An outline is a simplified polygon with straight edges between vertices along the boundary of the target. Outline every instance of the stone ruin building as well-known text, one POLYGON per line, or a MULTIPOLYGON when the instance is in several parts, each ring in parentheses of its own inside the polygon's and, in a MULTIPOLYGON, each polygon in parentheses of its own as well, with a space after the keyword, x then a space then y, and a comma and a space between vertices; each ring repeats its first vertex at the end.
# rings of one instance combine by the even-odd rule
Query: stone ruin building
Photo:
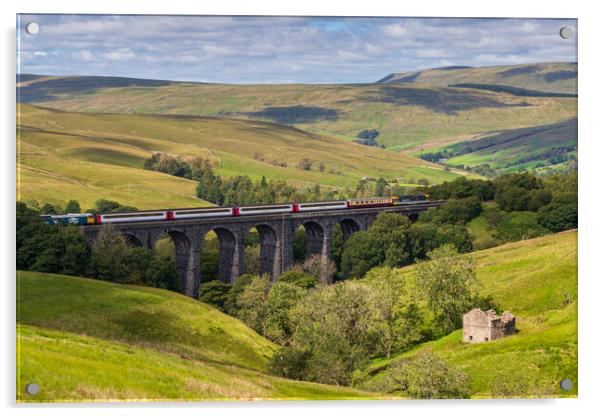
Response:
POLYGON ((516 317, 511 313, 506 311, 499 317, 494 310, 483 311, 480 309, 476 308, 463 315, 463 341, 469 343, 479 343, 492 341, 516 333, 516 317))

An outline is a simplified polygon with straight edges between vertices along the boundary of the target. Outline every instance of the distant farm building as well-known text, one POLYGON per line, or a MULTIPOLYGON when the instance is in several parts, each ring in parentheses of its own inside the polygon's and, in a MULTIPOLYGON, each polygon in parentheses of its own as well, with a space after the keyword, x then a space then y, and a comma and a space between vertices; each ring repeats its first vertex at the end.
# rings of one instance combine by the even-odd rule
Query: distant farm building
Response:
POLYGON ((499 317, 494 310, 483 311, 476 308, 463 315, 463 341, 469 343, 479 343, 492 341, 516 333, 516 317, 511 313, 506 311, 499 317))

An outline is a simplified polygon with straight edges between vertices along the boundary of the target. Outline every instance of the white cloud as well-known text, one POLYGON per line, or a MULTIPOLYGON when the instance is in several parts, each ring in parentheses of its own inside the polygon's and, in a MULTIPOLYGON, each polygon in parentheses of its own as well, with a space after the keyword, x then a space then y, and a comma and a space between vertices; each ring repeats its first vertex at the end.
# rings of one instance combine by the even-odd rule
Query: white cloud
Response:
POLYGON ((265 82, 371 82, 390 73, 447 65, 490 65, 540 61, 576 61, 576 40, 564 41, 557 35, 560 25, 574 25, 574 21, 526 19, 306 18, 175 16, 114 16, 40 15, 23 17, 21 21, 37 20, 42 28, 38 36, 25 36, 20 29, 22 71, 30 73, 111 75, 243 83, 265 82))

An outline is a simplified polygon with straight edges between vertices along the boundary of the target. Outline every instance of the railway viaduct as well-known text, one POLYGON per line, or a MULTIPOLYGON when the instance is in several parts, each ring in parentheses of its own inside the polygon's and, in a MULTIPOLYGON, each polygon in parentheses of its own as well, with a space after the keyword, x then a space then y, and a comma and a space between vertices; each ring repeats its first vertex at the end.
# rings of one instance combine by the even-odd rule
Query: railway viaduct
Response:
POLYGON ((328 259, 331 255, 331 240, 335 224, 340 224, 345 239, 354 232, 367 229, 380 212, 395 212, 415 220, 421 211, 441 205, 444 201, 430 201, 426 203, 408 204, 387 207, 263 215, 150 222, 118 223, 107 225, 95 225, 80 227, 89 244, 93 244, 103 227, 111 227, 116 231, 122 233, 128 243, 135 246, 152 248, 157 240, 166 235, 170 236, 176 248, 176 265, 181 281, 182 293, 192 297, 197 297, 200 283, 202 278, 200 268, 200 257, 205 234, 214 230, 219 242, 219 279, 226 283, 233 283, 237 277, 244 273, 244 238, 251 228, 255 228, 259 232, 260 252, 260 274, 270 274, 272 281, 293 265, 293 237, 296 230, 301 226, 305 228, 307 239, 307 256, 318 254, 328 259))

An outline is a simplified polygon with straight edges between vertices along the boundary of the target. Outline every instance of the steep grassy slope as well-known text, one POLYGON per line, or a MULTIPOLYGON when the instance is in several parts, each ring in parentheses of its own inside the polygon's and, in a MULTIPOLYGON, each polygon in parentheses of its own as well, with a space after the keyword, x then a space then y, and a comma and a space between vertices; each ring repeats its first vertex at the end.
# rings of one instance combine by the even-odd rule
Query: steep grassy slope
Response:
POLYGON ((576 153, 577 139, 577 119, 571 119, 564 122, 528 128, 509 130, 489 135, 475 140, 458 143, 438 149, 454 156, 446 160, 446 164, 455 165, 474 166, 482 164, 488 164, 493 168, 497 168, 507 171, 514 171, 533 168, 538 166, 551 164, 561 156, 565 157, 576 153))
POLYGON ((283 179, 300 186, 318 184, 337 187, 353 186, 363 177, 403 178, 405 183, 414 183, 422 177, 434 182, 452 179, 456 174, 444 171, 442 167, 413 157, 305 132, 295 128, 266 122, 202 117, 69 113, 21 104, 19 114, 19 174, 21 198, 63 203, 75 197, 87 208, 98 198, 107 198, 140 208, 201 205, 202 201, 195 199, 195 182, 143 169, 144 160, 157 151, 185 157, 202 157, 214 160, 219 173, 228 176, 246 174, 257 180, 264 175, 270 179, 283 179), (316 162, 310 171, 301 169, 296 165, 303 158, 308 158, 316 162), (320 172, 318 168, 320 162, 325 165, 325 172, 320 172))
POLYGON ((322 85, 293 84, 285 85, 240 85, 173 83, 165 85, 130 85, 95 79, 97 86, 86 77, 65 78, 55 77, 31 80, 19 89, 21 97, 29 97, 31 103, 71 111, 160 114, 179 114, 256 119, 290 125, 315 133, 352 140, 363 129, 376 129, 380 131, 379 142, 394 150, 416 150, 469 139, 482 132, 532 126, 557 122, 576 116, 576 98, 522 97, 473 89, 447 88, 425 84, 368 84, 322 85))
POLYGON ((577 93, 577 63, 541 63, 539 64, 530 64, 482 67, 463 67, 457 66, 429 69, 412 72, 393 73, 377 82, 381 83, 424 83, 444 87, 450 85, 464 83, 497 84, 548 92, 577 93))
POLYGON ((267 360, 276 346, 236 320, 206 305, 178 294, 156 289, 118 285, 81 278, 30 272, 18 272, 18 399, 26 401, 123 400, 186 400, 263 399, 322 399, 375 397, 355 390, 287 380, 269 376, 264 373, 267 360), (25 384, 34 381, 42 386, 40 394, 34 397, 23 394, 25 384))
MULTIPOLYGON (((577 390, 577 231, 570 231, 534 239, 513 243, 474 253, 482 295, 491 295, 495 304, 501 309, 510 311, 516 315, 518 334, 489 343, 468 345, 461 342, 462 331, 458 330, 439 340, 427 343, 392 360, 410 356, 424 350, 430 350, 467 373, 471 380, 471 389, 474 397, 488 397, 494 395, 573 396, 577 390), (562 378, 571 378, 575 384, 573 391, 565 392, 558 387, 562 378)), ((384 361, 373 366, 375 371, 382 370, 374 377, 381 377, 388 363, 384 361)), ((410 279, 412 267, 405 269, 410 279)))

